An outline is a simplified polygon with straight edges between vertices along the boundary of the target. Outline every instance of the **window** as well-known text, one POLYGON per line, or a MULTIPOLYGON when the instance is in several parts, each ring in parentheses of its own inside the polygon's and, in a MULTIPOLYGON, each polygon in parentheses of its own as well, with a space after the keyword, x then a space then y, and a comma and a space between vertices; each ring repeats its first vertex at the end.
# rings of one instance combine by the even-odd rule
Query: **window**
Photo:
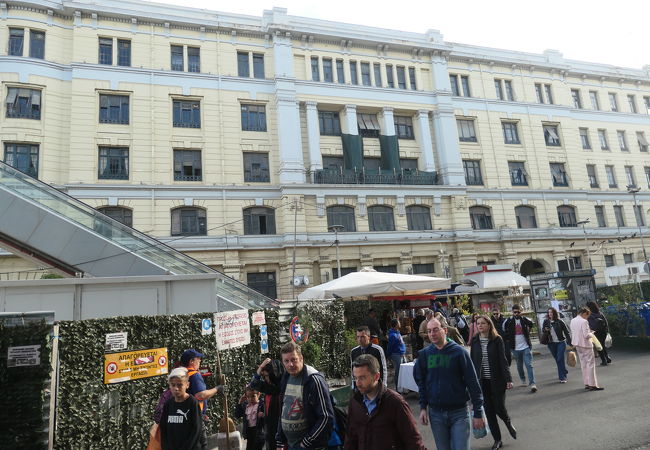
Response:
POLYGON ((189 207, 182 207, 180 208, 176 208, 171 211, 171 221, 172 225, 171 230, 171 236, 178 236, 207 235, 207 225, 206 212, 203 208, 189 207))
POLYGON ((396 66, 397 76, 398 88, 401 89, 406 89, 406 82, 405 67, 403 66, 396 66))
POLYGON ((9 28, 9 37, 8 54, 11 56, 23 56, 24 40, 24 29, 20 28, 9 28))
POLYGON ((415 69, 414 67, 409 67, 408 70, 410 86, 411 90, 417 90, 416 80, 415 69))
POLYGON ((471 97, 471 94, 469 86, 469 79, 467 75, 450 74, 450 80, 452 92, 452 95, 457 96, 471 97))
POLYGON ((646 111, 647 114, 650 114, 650 96, 644 96, 643 98, 646 111))
POLYGON ((499 100, 504 100, 504 94, 503 90, 502 81, 501 79, 494 79, 496 98, 499 100))
POLYGON ((605 266, 607 267, 611 267, 616 265, 615 262, 615 256, 613 255, 604 255, 605 262, 605 266))
POLYGON ((589 91, 589 95, 591 103, 591 105, 593 110, 600 110, 599 104, 598 95, 597 91, 589 91))
POLYGON ((549 146, 559 146, 561 145, 559 136, 558 127, 557 125, 543 125, 544 136, 546 145, 549 146))
POLYGON ((606 165, 605 168, 609 188, 615 188, 617 187, 617 183, 615 175, 614 166, 610 165, 606 165))
POLYGON ((355 211, 353 207, 344 205, 335 205, 327 208, 327 226, 330 227, 337 225, 344 227, 342 231, 351 232, 357 231, 356 228, 355 211))
POLYGON ((183 46, 175 45, 171 45, 171 71, 184 71, 184 53, 183 46))
POLYGON ((515 211, 516 219, 518 228, 537 228, 535 212, 534 208, 529 206, 516 206, 515 211))
POLYGON ((366 86, 370 86, 371 84, 370 69, 370 64, 367 62, 362 62, 361 65, 361 75, 362 85, 366 86))
POLYGON ((99 37, 99 56, 98 58, 99 64, 108 65, 112 65, 112 58, 113 38, 105 38, 99 37))
POLYGON ((387 273, 397 273, 397 266, 395 265, 385 265, 381 266, 373 266, 374 270, 378 272, 387 273))
POLYGON ((644 172, 646 177, 646 181, 648 185, 649 189, 650 187, 650 167, 646 167, 648 166, 644 167, 644 172))
POLYGON ((358 66, 356 61, 350 61, 350 66, 351 84, 356 85, 358 84, 358 74, 357 69, 358 71, 358 66))
POLYGON ((22 118, 40 120, 41 116, 41 91, 34 89, 11 87, 9 87, 7 91, 6 106, 7 104, 6 117, 9 118, 22 118))
POLYGON ((517 122, 502 122, 502 126, 504 135, 504 144, 520 144, 517 127, 517 122))
POLYGON ((267 131, 266 122, 265 105, 259 105, 241 104, 241 113, 242 131, 252 131, 265 132, 267 131))
POLYGON ((506 99, 509 101, 515 101, 514 88, 513 90, 512 81, 510 80, 504 80, 505 91, 506 95, 506 99))
POLYGON ((527 186, 528 184, 526 171, 524 162, 519 162, 509 161, 508 164, 511 181, 512 186, 527 186))
POLYGON ((243 152, 244 174, 244 182, 270 182, 269 157, 267 153, 247 152, 243 152))
POLYGON ((580 92, 578 89, 571 89, 571 94, 574 108, 579 109, 583 108, 582 107, 580 92))
POLYGON ((624 215, 623 211, 623 207, 620 205, 614 205, 614 210, 616 221, 617 228, 618 227, 624 227, 625 225, 624 215))
POLYGON ((393 209, 388 206, 375 205, 367 208, 368 215, 369 227, 370 231, 395 231, 395 227, 393 213, 393 209))
POLYGON ((132 210, 124 207, 103 207, 98 209, 101 213, 127 226, 132 227, 133 225, 133 215, 132 210))
POLYGON ((100 103, 99 114, 99 123, 125 124, 129 124, 129 95, 118 95, 100 94, 99 103, 100 103))
POLYGON ((253 207, 244 209, 243 216, 244 214, 244 235, 268 235, 276 233, 275 220, 275 213, 273 209, 265 207, 253 207))
POLYGON ((44 59, 45 41, 45 32, 36 30, 30 29, 30 45, 29 56, 32 58, 44 59))
POLYGON ((131 66, 131 41, 129 40, 117 39, 118 49, 118 60, 117 62, 118 66, 131 66))
POLYGON ((126 147, 108 147, 100 146, 99 150, 98 179, 128 180, 128 169, 129 163, 128 159, 129 155, 129 149, 126 147))
POLYGON ((634 95, 627 95, 629 109, 631 113, 637 113, 636 100, 634 95))
POLYGON ((345 83, 344 63, 342 59, 337 59, 336 62, 337 79, 338 83, 343 84, 345 83))
POLYGON ((394 116, 394 123, 397 136, 400 139, 415 139, 413 129, 412 118, 408 116, 394 116))
POLYGON ((586 128, 579 128, 580 140, 581 140, 582 148, 587 150, 591 149, 591 146, 589 138, 588 129, 586 128))
POLYGON ((615 112, 618 111, 617 97, 615 93, 609 93, 608 96, 610 104, 610 109, 615 112))
POLYGON ((544 103, 544 99, 543 94, 542 85, 538 83, 535 83, 535 88, 537 103, 544 103))
POLYGON ((435 273, 434 267, 434 263, 415 263, 417 264, 412 264, 412 272, 414 275, 423 274, 431 274, 435 273))
POLYGON ((624 168, 626 176, 627 186, 630 187, 636 187, 636 181, 635 179, 633 166, 625 166, 624 168))
POLYGON ((514 101, 514 93, 511 80, 494 79, 495 86, 496 96, 498 100, 503 100, 514 101))
POLYGON ((323 69, 323 81, 328 82, 333 82, 333 70, 332 59, 330 58, 324 58, 322 59, 323 69))
POLYGON ((312 81, 320 81, 319 59, 316 55, 316 57, 311 57, 311 65, 312 81))
POLYGON ((405 171, 417 171, 418 169, 418 159, 416 158, 400 158, 400 167, 405 171))
POLYGON ((320 133, 321 135, 340 136, 341 134, 339 114, 340 113, 324 111, 318 111, 320 133))
POLYGON ((192 128, 201 128, 200 107, 200 101, 195 101, 173 100, 173 127, 192 128))
POLYGON ((607 137, 606 130, 602 129, 598 129, 598 135, 601 148, 601 150, 609 150, 608 140, 607 137))
POLYGON ((276 282, 276 277, 275 272, 261 272, 259 273, 247 273, 247 285, 252 289, 272 299, 277 299, 276 282))
POLYGON ((252 53, 253 67, 253 77, 257 79, 265 79, 264 58, 264 54, 256 53, 252 53))
MULTIPOLYGON (((356 267, 342 267, 341 270, 341 276, 344 276, 350 273, 358 271, 356 267)), ((333 279, 339 278, 338 272, 338 268, 334 268, 332 269, 333 279)))
POLYGON ((250 77, 249 60, 249 52, 237 52, 237 56, 238 76, 241 77, 250 77))
POLYGON ((463 164, 465 176, 465 180, 467 185, 481 185, 483 184, 480 165, 480 160, 463 160, 463 164))
POLYGON ((644 132, 640 131, 641 132, 636 132, 637 140, 639 147, 640 152, 648 152, 648 142, 646 139, 644 132))
POLYGON ((375 86, 378 87, 382 87, 381 66, 379 63, 374 63, 373 68, 374 72, 375 86))
POLYGON ((564 163, 550 163, 551 174, 553 182, 553 186, 560 187, 565 187, 569 186, 567 174, 565 170, 564 163))
POLYGON ((386 64, 386 74, 387 86, 391 88, 395 87, 394 83, 393 66, 389 64, 386 64))
POLYGON ((578 270, 582 268, 581 258, 579 256, 573 257, 569 256, 564 259, 557 261, 558 271, 569 271, 578 270))
POLYGON ((617 136, 619 144, 621 151, 629 151, 626 140, 626 136, 625 131, 621 130, 617 130, 617 136))
POLYGON ((631 253, 624 253, 623 256, 624 260, 624 264, 629 264, 633 263, 633 254, 631 253))
POLYGON ((408 230, 432 230, 432 224, 431 219, 430 208, 425 206, 415 205, 406 207, 407 224, 408 230))
POLYGON ((535 89, 537 101, 538 103, 545 104, 543 103, 553 104, 553 98, 552 94, 551 85, 547 84, 535 83, 535 89))
POLYGON ((600 227, 607 227, 606 220, 604 211, 604 207, 599 205, 597 205, 593 208, 595 208, 595 212, 597 220, 597 226, 600 227))
POLYGON ((5 143, 4 148, 4 162, 8 165, 34 178, 38 178, 39 152, 39 146, 34 144, 14 143, 5 143))
POLYGON ((357 114, 357 119, 359 134, 363 137, 368 137, 375 138, 379 136, 379 132, 380 128, 377 118, 376 114, 357 114))
POLYGON ((634 210, 636 222, 637 226, 645 226, 645 219, 642 205, 634 205, 634 210))
POLYGON ((489 229, 493 228, 490 209, 486 207, 480 206, 473 206, 469 208, 469 209, 472 228, 476 230, 489 229))
POLYGON ((550 84, 545 84, 544 86, 544 90, 546 95, 547 103, 549 104, 553 104, 553 98, 550 84))
POLYGON ((459 137, 459 142, 477 142, 477 139, 473 119, 457 119, 457 125, 459 137))
POLYGON ((326 169, 335 170, 341 172, 343 165, 343 157, 339 156, 323 156, 323 167, 326 169))
POLYGON ((597 177, 595 165, 591 164, 586 164, 587 173, 591 189, 592 188, 598 188, 599 186, 598 180, 597 177))
POLYGON ((200 73, 200 47, 191 47, 187 46, 188 64, 188 72, 200 73))
POLYGON ((565 205, 557 207, 558 218, 560 227, 577 227, 577 222, 574 207, 565 205))
POLYGON ((174 150, 174 181, 202 181, 202 171, 201 150, 174 150))

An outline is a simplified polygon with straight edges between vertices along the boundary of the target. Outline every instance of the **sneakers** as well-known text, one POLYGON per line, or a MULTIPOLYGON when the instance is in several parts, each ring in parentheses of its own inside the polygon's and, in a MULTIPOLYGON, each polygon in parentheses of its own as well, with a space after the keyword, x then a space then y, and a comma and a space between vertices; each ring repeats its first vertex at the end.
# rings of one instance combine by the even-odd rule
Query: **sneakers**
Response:
POLYGON ((560 383, 567 383, 567 379, 562 379, 564 380, 560 380, 560 383))
POLYGON ((532 393, 536 393, 538 390, 537 386, 535 384, 531 384, 530 388, 532 393))

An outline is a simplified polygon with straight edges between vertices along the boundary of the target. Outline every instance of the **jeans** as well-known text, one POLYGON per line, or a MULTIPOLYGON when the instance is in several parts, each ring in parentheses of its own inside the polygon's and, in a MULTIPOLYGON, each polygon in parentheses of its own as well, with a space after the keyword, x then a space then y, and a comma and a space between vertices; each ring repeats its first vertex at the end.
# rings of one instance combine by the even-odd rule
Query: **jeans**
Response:
POLYGON ((395 380, 395 385, 397 391, 398 384, 398 380, 399 376, 400 366, 404 359, 404 355, 400 354, 391 354, 390 356, 390 360, 392 361, 395 372, 394 378, 395 380))
POLYGON ((526 381, 523 366, 525 364, 527 370, 528 378, 528 386, 535 384, 535 380, 534 376, 532 359, 533 361, 532 353, 530 347, 523 350, 513 350, 513 355, 516 362, 518 372, 520 379, 523 383, 526 381))
POLYGON ((562 341, 560 342, 552 342, 548 344, 549 350, 556 362, 558 372, 558 376, 560 380, 566 380, 568 372, 565 365, 565 359, 566 341, 562 341))
POLYGON ((470 431, 471 423, 468 407, 452 410, 444 410, 429 406, 429 419, 437 450, 469 450, 470 446, 470 431))

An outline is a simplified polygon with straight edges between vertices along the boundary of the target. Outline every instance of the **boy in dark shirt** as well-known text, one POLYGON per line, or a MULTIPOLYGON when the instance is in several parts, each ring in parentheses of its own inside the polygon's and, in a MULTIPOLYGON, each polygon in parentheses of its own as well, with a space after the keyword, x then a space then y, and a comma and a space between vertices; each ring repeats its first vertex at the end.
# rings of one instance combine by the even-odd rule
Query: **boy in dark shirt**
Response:
POLYGON ((186 392, 189 385, 187 369, 182 366, 173 370, 168 377, 169 387, 173 396, 168 400, 163 409, 160 421, 161 438, 163 450, 185 450, 206 449, 206 443, 201 441, 203 423, 198 401, 186 392))

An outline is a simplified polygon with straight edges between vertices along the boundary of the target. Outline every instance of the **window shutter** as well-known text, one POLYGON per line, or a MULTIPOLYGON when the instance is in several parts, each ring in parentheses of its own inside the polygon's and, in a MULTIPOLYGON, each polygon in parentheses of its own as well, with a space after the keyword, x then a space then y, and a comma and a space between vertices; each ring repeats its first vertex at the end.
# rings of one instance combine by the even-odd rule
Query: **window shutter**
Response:
POLYGON ((103 108, 108 108, 109 106, 109 96, 105 95, 100 95, 100 107, 103 108))
POLYGON ((558 140, 559 138, 559 137, 554 128, 550 126, 546 128, 549 134, 553 139, 558 140))
POLYGON ((18 88, 10 88, 9 87, 7 96, 6 103, 12 105, 14 104, 17 98, 18 94, 18 88))
POLYGON ((180 209, 176 209, 171 212, 171 222, 172 220, 171 233, 173 235, 177 235, 181 233, 181 213, 180 215, 181 210, 180 209))

